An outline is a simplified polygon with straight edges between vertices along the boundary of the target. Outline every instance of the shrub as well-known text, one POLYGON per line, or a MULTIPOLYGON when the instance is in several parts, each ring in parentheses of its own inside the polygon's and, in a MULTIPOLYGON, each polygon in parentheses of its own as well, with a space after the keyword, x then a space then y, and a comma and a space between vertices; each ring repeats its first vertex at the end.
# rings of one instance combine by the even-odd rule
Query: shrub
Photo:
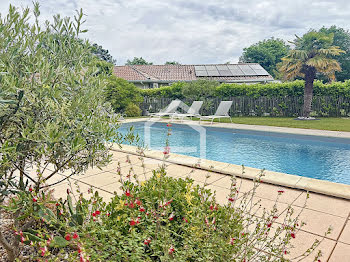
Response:
POLYGON ((219 83, 215 81, 203 80, 197 80, 199 81, 194 81, 186 83, 183 87, 182 90, 182 95, 186 98, 192 100, 204 100, 204 99, 213 97, 215 93, 216 88, 219 86, 219 83))
MULTIPOLYGON (((31 248, 31 261, 77 261, 80 256, 81 261, 142 261, 287 261, 285 257, 291 247, 290 241, 297 236, 303 224, 297 221, 300 214, 294 214, 290 206, 282 219, 284 225, 277 223, 279 213, 276 205, 269 211, 260 209, 259 202, 254 200, 254 195, 259 183, 259 177, 250 192, 240 193, 241 185, 232 177, 231 192, 228 197, 228 205, 217 205, 214 193, 205 186, 196 185, 191 178, 175 179, 167 176, 164 166, 153 172, 153 176, 147 181, 139 182, 143 177, 135 176, 131 170, 128 175, 120 173, 120 162, 117 171, 119 172, 122 192, 114 196, 109 203, 104 202, 97 192, 89 191, 90 197, 85 199, 78 189, 78 197, 75 207, 72 203, 72 195, 70 190, 66 201, 60 200, 54 203, 49 194, 32 192, 23 192, 11 201, 7 209, 11 214, 20 213, 20 224, 30 224, 30 228, 14 228, 19 241, 31 248), (254 247, 263 247, 263 252, 254 247)), ((311 248, 299 258, 308 256, 321 242, 315 241, 311 248)), ((277 191, 277 198, 284 191, 277 191)), ((322 255, 318 253, 315 262, 322 255)))
POLYGON ((133 103, 131 103, 126 107, 125 112, 125 114, 129 117, 137 117, 141 116, 141 110, 138 106, 133 103))
POLYGON ((105 95, 106 99, 112 106, 115 111, 119 113, 125 111, 128 105, 132 103, 138 106, 143 100, 141 94, 141 90, 131 83, 123 79, 115 77, 114 75, 109 77, 107 81, 107 85, 105 89, 105 95))

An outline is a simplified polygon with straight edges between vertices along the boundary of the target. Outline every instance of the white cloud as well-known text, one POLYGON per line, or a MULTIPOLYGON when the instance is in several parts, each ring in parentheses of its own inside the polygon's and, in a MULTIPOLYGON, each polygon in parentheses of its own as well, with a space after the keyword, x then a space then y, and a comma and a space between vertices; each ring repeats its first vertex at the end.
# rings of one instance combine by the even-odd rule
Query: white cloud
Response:
MULTIPOLYGON (((292 40, 295 34, 301 35, 311 28, 319 28, 324 25, 329 26, 334 24, 341 27, 347 28, 350 14, 350 2, 343 0, 307 0, 254 0, 206 0, 98 0, 41 0, 43 18, 48 18, 56 13, 70 16, 74 15, 76 9, 83 8, 87 20, 85 27, 89 30, 86 37, 108 49, 117 60, 117 64, 124 64, 127 59, 136 56, 142 56, 147 60, 161 65, 166 61, 175 60, 181 63, 219 63, 228 61, 237 62, 243 48, 263 39, 274 36, 288 40, 292 40)), ((31 6, 31 0, 12 0, 11 3, 17 6, 31 6)), ((10 0, 1 0, 0 5, 0 13, 6 13, 10 0)))

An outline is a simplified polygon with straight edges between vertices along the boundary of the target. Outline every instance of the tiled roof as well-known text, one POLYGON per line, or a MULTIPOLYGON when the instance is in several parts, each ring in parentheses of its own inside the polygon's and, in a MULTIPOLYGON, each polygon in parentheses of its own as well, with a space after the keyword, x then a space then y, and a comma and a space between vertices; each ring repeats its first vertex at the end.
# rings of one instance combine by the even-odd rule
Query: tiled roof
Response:
POLYGON ((184 81, 189 81, 207 78, 214 80, 225 82, 234 81, 272 81, 273 79, 271 75, 265 76, 254 75, 238 76, 226 76, 204 77, 200 77, 196 76, 195 70, 195 66, 202 66, 200 65, 127 65, 123 66, 114 66, 114 74, 118 77, 122 78, 129 81, 142 81, 163 82, 184 81))

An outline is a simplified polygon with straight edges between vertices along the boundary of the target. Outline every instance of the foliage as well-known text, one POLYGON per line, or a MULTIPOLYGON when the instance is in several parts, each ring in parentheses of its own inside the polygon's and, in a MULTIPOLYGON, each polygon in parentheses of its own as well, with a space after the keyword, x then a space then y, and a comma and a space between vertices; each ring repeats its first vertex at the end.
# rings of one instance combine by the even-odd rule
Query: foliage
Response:
POLYGON ((111 105, 115 112, 124 112, 129 104, 134 103, 137 107, 143 100, 141 94, 141 90, 131 83, 125 80, 112 75, 108 78, 107 83, 105 90, 105 98, 111 105))
POLYGON ((130 60, 128 59, 125 65, 151 65, 153 64, 152 62, 148 62, 143 58, 141 57, 137 58, 139 57, 134 57, 133 60, 130 60))
POLYGON ((243 53, 240 58, 240 62, 254 63, 258 63, 265 69, 275 78, 279 78, 277 68, 277 64, 281 62, 282 57, 286 56, 290 48, 282 39, 269 38, 271 39, 266 39, 243 49, 243 53))
MULTIPOLYGON (((253 97, 255 98, 263 96, 270 97, 303 97, 304 81, 300 80, 293 81, 281 83, 255 84, 232 84, 224 83, 217 86, 215 85, 207 85, 209 89, 207 94, 204 92, 199 96, 205 99, 211 96, 223 99, 232 97, 243 96, 253 97)), ((340 96, 350 98, 350 81, 340 82, 334 82, 325 84, 320 81, 315 81, 314 88, 314 94, 317 96, 330 96, 336 98, 340 96)), ((175 99, 184 99, 189 97, 185 96, 183 90, 185 89, 186 83, 180 82, 176 82, 169 86, 165 86, 155 89, 145 89, 141 90, 142 96, 156 98, 162 98, 160 97, 175 99)))
MULTIPOLYGON (((338 81, 344 81, 350 78, 350 33, 349 31, 339 27, 334 26, 328 27, 330 28, 322 27, 319 31, 328 34, 332 33, 334 35, 333 44, 334 46, 338 46, 338 47, 346 52, 341 54, 337 57, 337 61, 338 61, 342 69, 342 71, 338 72, 336 72, 335 76, 338 81)), ((327 80, 321 77, 323 76, 318 76, 323 80, 327 80)))
POLYGON ((136 117, 141 116, 141 112, 142 113, 140 108, 136 105, 133 103, 129 103, 131 104, 128 104, 126 108, 124 114, 125 112, 126 116, 131 117, 136 117))
POLYGON ((108 50, 105 49, 101 46, 95 43, 94 43, 91 48, 92 49, 92 53, 97 56, 100 60, 103 60, 109 63, 114 65, 116 62, 116 61, 111 55, 108 50))
POLYGON ((167 61, 166 60, 165 65, 180 65, 180 63, 175 61, 167 61))
POLYGON ((283 73, 286 79, 293 79, 297 77, 301 77, 305 79, 303 111, 303 117, 309 118, 312 108, 313 88, 314 82, 317 73, 321 73, 328 77, 331 81, 335 80, 335 71, 341 71, 340 66, 335 57, 345 52, 338 47, 333 45, 334 34, 329 34, 312 30, 301 37, 297 37, 294 41, 295 48, 289 52, 287 56, 282 59, 283 60, 279 68, 281 73, 283 73))
MULTIPOLYGON (((241 184, 233 177, 227 204, 218 205, 214 194, 206 186, 206 180, 203 186, 196 185, 191 178, 177 179, 166 176, 165 165, 153 171, 153 176, 145 182, 142 175, 136 176, 131 169, 128 175, 121 173, 120 162, 117 171, 119 173, 122 192, 114 196, 109 203, 104 202, 97 192, 89 191, 90 197, 84 198, 78 187, 78 198, 74 207, 72 192, 68 190, 67 201, 60 200, 55 203, 50 196, 42 192, 23 192, 13 199, 6 208, 10 214, 20 212, 22 221, 30 218, 32 228, 14 228, 20 242, 32 248, 31 261, 55 261, 59 260, 72 261, 112 261, 258 261, 289 261, 286 257, 291 247, 290 241, 298 236, 299 231, 303 225, 299 220, 300 213, 295 213, 290 206, 281 218, 276 204, 271 210, 260 209, 260 202, 253 199, 260 180, 259 175, 250 191, 240 194, 241 184), (283 225, 277 223, 278 218, 284 221, 283 225), (263 247, 264 253, 254 247, 263 247)), ((298 258, 306 258, 322 243, 317 239, 310 249, 298 258)), ((282 190, 275 193, 277 198, 285 192, 282 190)), ((315 262, 322 254, 317 253, 315 262)), ((141 155, 141 163, 145 164, 141 155)))
MULTIPOLYGON (((87 41, 78 41, 79 35, 87 30, 81 29, 83 14, 81 9, 74 18, 74 22, 67 18, 62 18, 58 15, 54 17, 53 22, 42 24, 39 20, 39 4, 35 3, 32 12, 34 16, 33 20, 29 19, 31 12, 28 7, 19 11, 11 5, 7 16, 1 16, 0 23, 0 84, 1 88, 0 135, 0 191, 5 194, 10 190, 26 190, 29 181, 33 186, 33 190, 37 192, 42 188, 62 181, 73 175, 83 173, 89 166, 101 166, 110 161, 109 150, 112 144, 105 141, 118 142, 116 135, 117 119, 109 105, 105 103, 102 91, 105 85, 105 73, 101 72, 97 75, 98 69, 93 63, 96 58, 91 54, 90 45, 87 41), (15 176, 19 180, 17 185, 8 183, 15 176), (66 176, 58 175, 65 172, 66 176)), ((11 257, 17 252, 15 248, 8 250, 11 257)))
POLYGON ((195 81, 192 81, 185 84, 182 89, 182 95, 187 98, 193 100, 202 100, 206 98, 214 96, 214 91, 217 86, 219 86, 219 83, 215 81, 203 80, 199 80, 195 81))

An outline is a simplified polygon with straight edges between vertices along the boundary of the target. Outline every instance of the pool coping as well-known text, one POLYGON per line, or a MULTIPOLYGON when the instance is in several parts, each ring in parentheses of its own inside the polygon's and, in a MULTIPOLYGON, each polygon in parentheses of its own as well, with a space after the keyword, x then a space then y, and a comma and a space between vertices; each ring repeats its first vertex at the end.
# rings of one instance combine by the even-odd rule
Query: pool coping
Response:
MULTIPOLYGON (((266 170, 264 170, 264 175, 261 180, 265 183, 303 190, 326 195, 350 200, 350 185, 338 183, 317 179, 266 170)), ((216 161, 172 153, 167 156, 166 162, 206 170, 231 176, 235 176, 251 180, 257 179, 263 170, 260 169, 244 166, 244 173, 242 166, 216 161)), ((121 145, 121 146, 114 144, 111 150, 139 155, 138 147, 129 145, 121 145)), ((164 155, 162 151, 146 149, 143 152, 145 157, 160 160, 164 160, 164 155)), ((124 121, 127 122, 133 122, 148 121, 144 118, 139 119, 129 119, 132 121, 124 121)), ((339 132, 342 133, 349 133, 347 137, 342 136, 342 138, 350 138, 350 132, 339 132)), ((258 130, 254 129, 254 131, 260 131, 275 132, 277 131, 258 130)), ((163 121, 156 120, 156 122, 169 122, 169 119, 163 121)), ((297 133, 303 135, 313 135, 309 133, 297 133)), ((224 127, 222 126, 214 125, 211 127, 224 127)), ((328 131, 322 136, 328 136, 328 131)), ((336 136, 330 136, 340 138, 337 134, 336 136)), ((186 124, 184 121, 179 124, 186 124)), ((321 136, 318 134, 313 134, 316 136, 321 136)), ((242 130, 247 128, 238 128, 242 130)), ((253 128, 249 128, 249 130, 253 130, 253 128)), ((295 128, 287 128, 291 130, 295 128)), ((337 131, 331 131, 338 133, 337 131)))
MULTIPOLYGON (((313 129, 292 128, 286 127, 269 126, 259 125, 236 124, 234 123, 220 123, 216 122, 212 125, 206 121, 202 121, 201 126, 216 127, 218 128, 237 129, 268 132, 282 133, 298 135, 313 136, 317 136, 339 138, 350 139, 350 132, 342 131, 323 130, 313 129)), ((170 122, 178 124, 189 125, 187 124, 195 125, 199 125, 199 121, 183 120, 185 121, 166 119, 152 118, 153 121, 158 122, 170 122)), ((150 118, 136 118, 134 119, 126 119, 122 122, 127 123, 148 121, 150 118)))

